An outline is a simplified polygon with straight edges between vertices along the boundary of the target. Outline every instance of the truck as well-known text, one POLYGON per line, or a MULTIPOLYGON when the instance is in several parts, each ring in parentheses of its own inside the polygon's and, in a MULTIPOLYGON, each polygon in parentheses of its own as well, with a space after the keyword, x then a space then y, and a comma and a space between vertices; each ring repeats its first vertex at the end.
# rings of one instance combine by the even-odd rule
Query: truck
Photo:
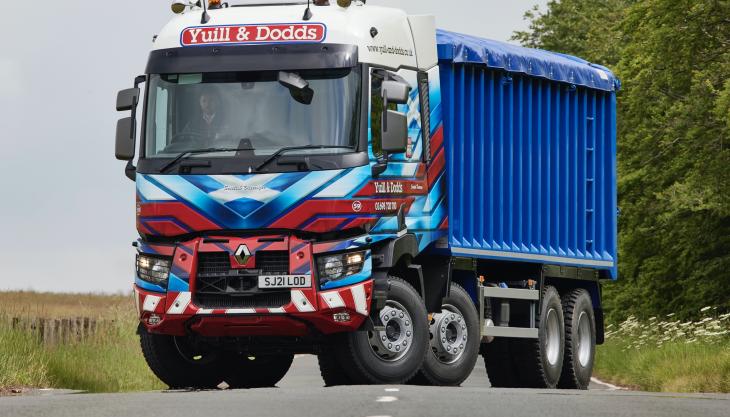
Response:
POLYGON ((224 382, 233 388, 273 387, 290 369, 295 354, 316 354, 325 385, 409 383, 456 387, 468 377, 482 355, 492 387, 588 388, 596 347, 605 337, 600 285, 617 277, 616 97, 620 82, 607 68, 574 57, 436 29, 435 18, 349 0, 219 2, 173 2, 174 16, 154 38, 145 73, 135 78, 134 87, 118 92, 116 110, 131 113, 117 122, 115 158, 128 162, 124 173, 136 183, 136 268, 134 291, 142 353, 154 374, 171 388, 213 388, 224 382))

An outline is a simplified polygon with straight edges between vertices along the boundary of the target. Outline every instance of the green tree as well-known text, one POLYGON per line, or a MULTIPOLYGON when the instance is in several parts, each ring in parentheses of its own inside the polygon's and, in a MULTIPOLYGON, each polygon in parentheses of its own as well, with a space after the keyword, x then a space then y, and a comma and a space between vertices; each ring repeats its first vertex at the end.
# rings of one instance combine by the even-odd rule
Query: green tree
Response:
POLYGON ((605 303, 610 318, 617 320, 629 314, 646 315, 675 313, 690 318, 707 304, 730 308, 730 134, 730 0, 610 0, 604 1, 564 0, 549 2, 547 12, 531 11, 525 15, 531 22, 529 31, 516 33, 514 38, 526 45, 570 53, 613 67, 624 85, 619 97, 619 204, 622 210, 619 226, 620 281, 606 286, 605 303))

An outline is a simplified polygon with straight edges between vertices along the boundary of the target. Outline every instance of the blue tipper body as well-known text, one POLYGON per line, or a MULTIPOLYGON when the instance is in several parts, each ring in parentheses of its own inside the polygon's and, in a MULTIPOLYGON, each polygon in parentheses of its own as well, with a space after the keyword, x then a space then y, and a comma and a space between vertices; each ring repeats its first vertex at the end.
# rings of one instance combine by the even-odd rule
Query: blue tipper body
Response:
POLYGON ((453 254, 491 259, 578 266, 603 270, 614 280, 617 276, 616 100, 620 82, 608 69, 574 57, 439 30, 437 34, 442 93, 449 196, 449 245, 453 254))

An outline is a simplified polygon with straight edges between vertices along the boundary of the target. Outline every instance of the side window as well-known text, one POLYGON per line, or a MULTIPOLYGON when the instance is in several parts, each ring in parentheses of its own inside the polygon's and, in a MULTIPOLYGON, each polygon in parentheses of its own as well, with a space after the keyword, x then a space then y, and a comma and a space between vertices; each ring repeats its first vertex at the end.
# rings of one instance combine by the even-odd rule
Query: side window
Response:
MULTIPOLYGON (((370 120, 372 144, 372 150, 374 155, 377 159, 381 159, 383 155, 382 148, 382 121, 384 109, 383 108, 384 101, 382 95, 382 83, 384 80, 384 75, 378 71, 371 71, 371 105, 370 120)), ((397 105, 395 104, 389 103, 388 108, 391 110, 397 110, 397 105)))

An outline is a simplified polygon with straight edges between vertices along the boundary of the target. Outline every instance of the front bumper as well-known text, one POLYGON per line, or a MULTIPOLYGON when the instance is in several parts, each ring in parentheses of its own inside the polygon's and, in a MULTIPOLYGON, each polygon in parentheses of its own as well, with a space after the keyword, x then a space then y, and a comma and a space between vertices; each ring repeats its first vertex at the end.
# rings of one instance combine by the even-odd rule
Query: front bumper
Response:
POLYGON ((182 336, 191 333, 209 337, 266 336, 302 336, 352 331, 359 328, 369 315, 372 298, 373 284, 369 265, 356 277, 347 281, 349 285, 333 289, 321 290, 315 275, 313 261, 315 254, 347 249, 359 245, 356 241, 321 244, 312 244, 292 237, 272 236, 247 238, 198 239, 173 246, 139 244, 140 252, 172 257, 172 268, 166 289, 151 286, 137 279, 134 287, 136 307, 142 324, 152 333, 182 336), (286 250, 290 256, 289 266, 291 273, 313 275, 312 287, 291 289, 291 301, 281 307, 217 308, 207 308, 196 305, 196 275, 198 254, 202 252, 225 251, 230 253, 233 267, 245 268, 252 266, 257 253, 262 250, 286 250), (249 265, 236 265, 235 253, 242 245, 247 245, 252 255, 249 265))

